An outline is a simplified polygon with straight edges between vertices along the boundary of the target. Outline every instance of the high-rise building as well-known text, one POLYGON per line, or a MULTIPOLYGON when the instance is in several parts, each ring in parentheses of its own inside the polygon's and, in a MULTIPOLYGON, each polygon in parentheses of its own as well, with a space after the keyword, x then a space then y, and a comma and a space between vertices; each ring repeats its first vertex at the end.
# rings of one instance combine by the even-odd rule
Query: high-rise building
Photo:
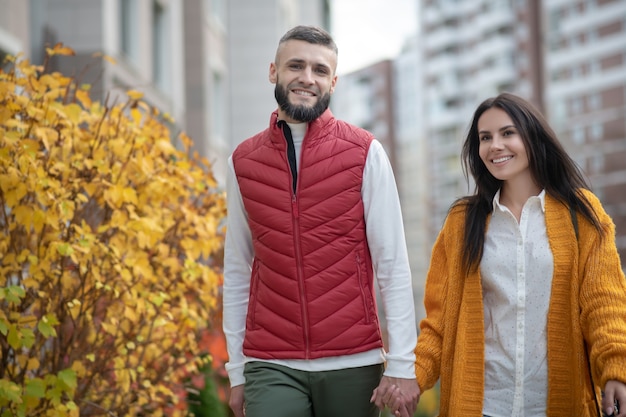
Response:
POLYGON ((616 223, 618 248, 622 259, 626 258, 626 100, 626 3, 618 0, 475 0, 428 0, 421 3, 421 38, 425 44, 423 61, 426 102, 425 126, 431 158, 433 215, 433 224, 440 224, 451 202, 457 197, 472 191, 471 179, 468 188, 461 174, 460 150, 473 110, 480 101, 503 91, 516 93, 530 100, 544 113, 569 152, 578 162, 591 181, 592 188, 616 223))
POLYGON ((330 107, 336 116, 371 132, 383 146, 393 166, 396 164, 395 145, 395 102, 393 94, 393 62, 389 60, 384 60, 359 70, 341 76, 332 98, 330 107))
MULTIPOLYGON (((592 188, 616 223, 617 236, 616 241, 622 260, 626 257, 626 2, 615 0, 426 0, 421 2, 417 58, 405 50, 394 62, 393 86, 394 132, 391 154, 395 155, 395 169, 402 200, 407 239, 418 300, 421 279, 426 273, 422 267, 424 248, 430 248, 452 202, 460 196, 473 192, 473 181, 464 179, 460 157, 461 147, 476 105, 486 98, 507 91, 521 95, 533 103, 545 114, 569 152, 579 163, 591 181, 592 188), (416 79, 419 93, 411 94, 416 79), (412 125, 410 121, 419 121, 419 126, 412 125)), ((373 102, 386 103, 386 94, 376 90, 373 69, 368 67, 344 75, 333 99, 336 114, 368 129, 377 123, 371 108, 373 102)))
MULTIPOLYGON (((511 1, 475 0, 426 0, 421 3, 420 36, 424 44, 422 61, 424 76, 424 136, 428 138, 427 143, 429 158, 429 183, 431 207, 431 226, 435 231, 439 229, 452 202, 457 198, 473 191, 473 181, 466 182, 462 170, 460 151, 474 109, 479 102, 502 91, 516 92, 530 99, 533 92, 531 78, 532 71, 526 50, 530 48, 524 37, 528 32, 519 12, 526 9, 526 1, 518 0, 514 8, 511 1)), ((435 236, 430 236, 433 244, 435 236)))
POLYGON ((624 268, 626 268, 626 2, 619 0, 544 0, 545 19, 546 111, 550 121, 567 148, 581 166, 589 178, 593 189, 616 224, 616 241, 624 268))

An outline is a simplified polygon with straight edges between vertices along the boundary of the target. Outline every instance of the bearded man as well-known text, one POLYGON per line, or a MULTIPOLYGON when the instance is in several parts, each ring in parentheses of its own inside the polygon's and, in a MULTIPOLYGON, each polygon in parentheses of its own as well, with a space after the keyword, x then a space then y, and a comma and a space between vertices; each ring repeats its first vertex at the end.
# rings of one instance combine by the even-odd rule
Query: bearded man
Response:
POLYGON ((298 26, 286 33, 279 42, 274 62, 270 64, 269 79, 274 85, 278 109, 271 114, 269 127, 241 143, 230 156, 227 186, 228 221, 224 263, 223 324, 229 356, 227 367, 231 384, 230 405, 236 417, 375 417, 381 413, 376 404, 388 405, 397 416, 412 417, 420 395, 414 371, 416 330, 411 278, 398 193, 392 169, 384 149, 371 133, 334 118, 328 107, 337 82, 337 47, 330 34, 316 27, 298 26), (384 348, 375 296, 374 283, 379 287, 388 330, 388 352, 384 348), (385 392, 385 398, 377 398, 377 392, 385 392))

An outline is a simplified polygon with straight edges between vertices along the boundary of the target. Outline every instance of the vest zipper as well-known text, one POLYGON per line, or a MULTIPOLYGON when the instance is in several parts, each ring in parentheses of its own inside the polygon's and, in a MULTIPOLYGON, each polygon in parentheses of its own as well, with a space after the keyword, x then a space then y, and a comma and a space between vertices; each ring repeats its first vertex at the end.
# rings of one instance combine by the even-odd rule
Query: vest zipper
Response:
POLYGON ((283 133, 287 144, 287 159, 291 175, 292 183, 292 225, 294 233, 294 246, 296 254, 296 263, 297 277, 300 295, 303 332, 305 347, 305 358, 309 359, 310 355, 309 322, 305 286, 302 270, 302 258, 300 244, 299 219, 299 213, 297 197, 297 185, 298 181, 297 162, 297 157, 295 154, 295 148, 290 129, 286 122, 282 122, 283 133))
POLYGON ((293 141, 293 137, 288 124, 282 121, 280 121, 287 146, 287 160, 291 174, 291 187, 292 191, 291 198, 291 216, 293 231, 293 244, 296 254, 296 270, 298 282, 298 288, 300 292, 300 308, 302 316, 302 329, 304 340, 304 354, 306 359, 309 359, 311 348, 309 338, 309 316, 307 308, 306 291, 304 283, 304 277, 302 273, 302 252, 300 248, 300 232, 298 202, 297 194, 298 184, 298 173, 295 147, 293 141))
POLYGON ((292 221, 294 233, 294 246, 296 254, 296 263, 297 277, 300 294, 303 332, 305 347, 305 358, 309 360, 310 354, 309 323, 305 285, 302 270, 302 257, 300 245, 299 219, 298 204, 296 194, 292 194, 292 221))

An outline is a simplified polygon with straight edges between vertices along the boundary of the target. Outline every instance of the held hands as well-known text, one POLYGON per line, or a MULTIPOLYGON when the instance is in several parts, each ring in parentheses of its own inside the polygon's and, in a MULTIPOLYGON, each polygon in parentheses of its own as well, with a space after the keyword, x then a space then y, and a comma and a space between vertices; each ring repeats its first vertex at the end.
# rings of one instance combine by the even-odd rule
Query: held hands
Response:
POLYGON ((605 416, 611 416, 626 417, 626 384, 615 380, 609 380, 606 384, 603 392, 602 403, 602 410, 605 416), (614 407, 616 403, 618 407, 614 407))
POLYGON ((383 376, 379 385, 374 391, 370 401, 376 404, 381 411, 387 406, 392 411, 396 417, 412 417, 417 407, 421 393, 418 385, 416 379, 408 379, 383 376))

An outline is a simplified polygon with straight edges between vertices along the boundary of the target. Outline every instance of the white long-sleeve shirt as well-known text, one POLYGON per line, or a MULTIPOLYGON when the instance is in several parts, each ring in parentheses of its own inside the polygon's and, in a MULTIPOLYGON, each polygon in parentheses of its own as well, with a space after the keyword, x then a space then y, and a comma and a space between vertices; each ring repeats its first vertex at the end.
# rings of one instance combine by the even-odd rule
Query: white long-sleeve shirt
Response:
POLYGON ((548 239, 545 220, 545 191, 528 199, 523 207, 519 224, 508 208, 499 202, 499 190, 494 199, 492 216, 486 233, 483 257, 480 265, 483 289, 485 322, 485 391, 483 413, 492 417, 505 416, 523 417, 528 416, 545 416, 548 390, 547 337, 547 319, 550 300, 553 268, 553 258, 548 239))
MULTIPOLYGON (((304 371, 325 371, 364 366, 386 362, 385 376, 413 379, 415 375, 414 368, 415 357, 414 352, 417 336, 411 276, 404 232, 401 209, 395 180, 390 163, 380 142, 374 140, 370 146, 363 175, 362 194, 367 237, 376 279, 381 296, 388 332, 388 352, 378 349, 351 355, 329 357, 311 360, 264 360, 304 371)), ((251 233, 231 157, 228 162, 227 187, 227 204, 228 210, 224 265, 223 327, 226 338, 229 361, 226 365, 232 387, 244 383, 243 367, 246 362, 260 359, 243 356, 243 344, 249 298, 251 271, 254 254, 251 233)), ((296 155, 300 155, 300 151, 307 125, 303 124, 290 124, 296 155)))

